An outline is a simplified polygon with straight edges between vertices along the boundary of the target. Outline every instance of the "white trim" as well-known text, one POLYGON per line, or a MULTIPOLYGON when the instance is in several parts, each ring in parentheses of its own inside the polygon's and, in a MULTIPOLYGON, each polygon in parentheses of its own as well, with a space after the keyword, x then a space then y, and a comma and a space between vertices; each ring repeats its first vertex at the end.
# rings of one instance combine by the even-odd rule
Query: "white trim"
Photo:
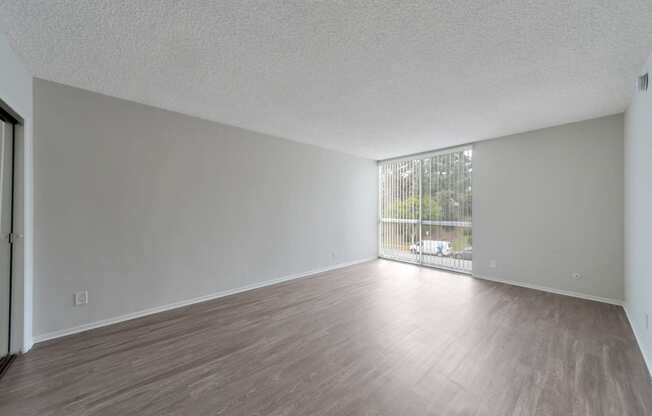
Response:
POLYGON ((468 144, 457 145, 450 147, 443 148, 435 150, 406 155, 387 159, 379 160, 376 162, 380 165, 383 165, 387 163, 412 160, 419 160, 429 158, 438 155, 448 154, 468 150, 472 150, 474 143, 466 143, 468 144))
POLYGON ((325 272, 375 260, 378 257, 371 257, 354 261, 343 263, 333 265, 304 272, 272 279, 218 292, 211 294, 168 304, 139 311, 78 326, 34 336, 33 341, 37 343, 78 333, 138 318, 174 309, 219 298, 247 291, 301 278, 307 278, 325 272))
POLYGON ((601 297, 577 292, 552 288, 528 283, 509 280, 490 277, 474 274, 470 275, 475 278, 512 285, 556 294, 589 300, 615 305, 623 306, 623 301, 617 299, 601 297))
POLYGON ((637 328, 632 319, 626 301, 623 305, 624 310, 633 332, 640 351, 648 370, 648 374, 652 379, 652 360, 647 356, 645 351, 641 342, 641 338, 637 332, 637 328))

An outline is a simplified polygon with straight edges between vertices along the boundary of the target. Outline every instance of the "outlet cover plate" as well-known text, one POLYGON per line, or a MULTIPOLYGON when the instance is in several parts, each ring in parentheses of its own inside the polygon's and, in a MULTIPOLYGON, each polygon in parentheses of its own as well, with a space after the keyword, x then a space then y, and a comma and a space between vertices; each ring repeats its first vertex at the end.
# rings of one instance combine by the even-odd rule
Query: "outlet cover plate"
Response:
POLYGON ((88 303, 88 291, 84 290, 85 291, 80 291, 75 293, 74 296, 74 302, 75 306, 79 306, 84 305, 88 303))

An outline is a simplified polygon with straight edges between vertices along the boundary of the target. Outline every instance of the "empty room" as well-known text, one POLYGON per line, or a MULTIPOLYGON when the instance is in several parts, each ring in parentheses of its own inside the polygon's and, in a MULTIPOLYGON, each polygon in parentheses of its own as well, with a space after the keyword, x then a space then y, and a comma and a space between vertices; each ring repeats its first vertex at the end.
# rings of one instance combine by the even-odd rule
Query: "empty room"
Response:
POLYGON ((652 416, 652 88, 652 0, 350 1, 0 0, 0 416, 309 416, 313 415, 398 416, 652 416))

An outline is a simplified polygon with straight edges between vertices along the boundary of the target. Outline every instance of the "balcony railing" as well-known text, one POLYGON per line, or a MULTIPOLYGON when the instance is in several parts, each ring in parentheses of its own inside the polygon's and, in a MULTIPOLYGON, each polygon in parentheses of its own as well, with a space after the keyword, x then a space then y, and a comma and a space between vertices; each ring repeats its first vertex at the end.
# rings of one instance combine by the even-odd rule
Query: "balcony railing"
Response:
POLYGON ((435 221, 425 220, 382 218, 380 226, 380 257, 470 273, 472 269, 472 252, 471 233, 472 223, 468 221, 435 221))

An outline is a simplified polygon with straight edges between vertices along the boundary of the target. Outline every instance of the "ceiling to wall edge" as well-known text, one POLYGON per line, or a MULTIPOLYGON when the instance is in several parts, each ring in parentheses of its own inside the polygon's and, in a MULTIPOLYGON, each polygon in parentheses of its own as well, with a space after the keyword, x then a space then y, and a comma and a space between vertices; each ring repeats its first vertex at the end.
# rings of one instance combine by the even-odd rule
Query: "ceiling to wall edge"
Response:
POLYGON ((339 149, 312 143, 304 142, 272 134, 242 126, 227 123, 174 109, 170 109, 157 106, 150 103, 127 99, 112 95, 99 91, 79 87, 51 80, 38 76, 34 76, 34 81, 42 81, 78 90, 87 93, 91 93, 147 107, 206 122, 219 124, 223 126, 234 128, 266 137, 314 147, 333 152, 361 159, 376 161, 378 163, 391 160, 403 159, 435 152, 471 146, 476 143, 486 141, 518 135, 525 133, 534 132, 550 128, 563 126, 616 115, 624 113, 631 103, 632 96, 636 92, 634 88, 630 91, 628 104, 626 108, 616 112, 612 112, 594 117, 580 119, 561 124, 545 125, 534 129, 520 130, 514 132, 507 135, 495 137, 487 137, 465 141, 462 143, 449 146, 440 147, 436 147, 412 153, 397 155, 392 157, 381 159, 375 159, 339 149))
POLYGON ((489 137, 466 142, 460 144, 427 150, 384 159, 377 160, 377 163, 382 163, 388 161, 392 161, 404 159, 409 159, 414 157, 425 156, 433 153, 444 152, 451 150, 466 148, 470 148, 477 143, 511 137, 528 133, 532 133, 552 128, 566 126, 618 115, 621 115, 625 113, 626 109, 624 110, 595 117, 586 118, 565 123, 546 126, 534 129, 520 131, 507 135, 496 137, 489 137))

